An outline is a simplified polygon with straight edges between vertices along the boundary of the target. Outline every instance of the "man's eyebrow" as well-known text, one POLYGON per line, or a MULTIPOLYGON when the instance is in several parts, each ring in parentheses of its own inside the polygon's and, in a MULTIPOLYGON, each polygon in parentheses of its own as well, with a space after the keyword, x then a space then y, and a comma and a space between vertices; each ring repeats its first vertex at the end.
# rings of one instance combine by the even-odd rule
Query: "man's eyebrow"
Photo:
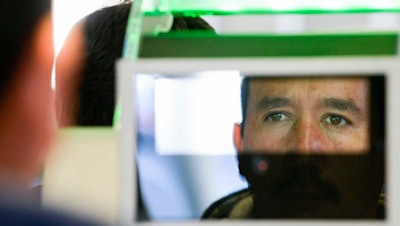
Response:
POLYGON ((323 100, 323 104, 328 107, 339 110, 344 111, 344 110, 348 110, 354 113, 360 113, 360 108, 355 104, 353 100, 349 99, 332 98, 328 98, 323 100))
POLYGON ((265 97, 259 101, 256 106, 256 109, 259 111, 265 109, 277 108, 289 105, 290 104, 290 100, 288 98, 284 97, 265 97))

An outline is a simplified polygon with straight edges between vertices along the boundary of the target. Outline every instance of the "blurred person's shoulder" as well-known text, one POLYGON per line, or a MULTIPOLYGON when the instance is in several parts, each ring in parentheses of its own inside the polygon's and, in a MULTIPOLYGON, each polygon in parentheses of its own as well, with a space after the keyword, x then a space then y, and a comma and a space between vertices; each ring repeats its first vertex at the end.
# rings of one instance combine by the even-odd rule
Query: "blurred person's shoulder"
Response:
POLYGON ((56 225, 61 226, 65 225, 84 226, 94 226, 101 225, 100 223, 90 219, 85 219, 83 218, 52 210, 46 210, 38 208, 33 208, 30 206, 16 205, 8 203, 9 202, 0 201, 0 225, 38 225, 45 226, 56 225))

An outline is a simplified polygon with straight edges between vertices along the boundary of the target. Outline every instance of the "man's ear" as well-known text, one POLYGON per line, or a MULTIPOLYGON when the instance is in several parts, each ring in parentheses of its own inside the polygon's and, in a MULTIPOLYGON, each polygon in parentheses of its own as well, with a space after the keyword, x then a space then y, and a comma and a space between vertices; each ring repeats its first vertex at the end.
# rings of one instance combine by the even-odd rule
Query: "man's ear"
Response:
POLYGON ((234 144, 238 154, 241 153, 243 153, 243 138, 241 134, 241 124, 237 123, 235 123, 234 126, 233 136, 234 140, 234 144))
POLYGON ((60 127, 72 126, 76 124, 76 104, 78 97, 78 85, 81 79, 85 63, 84 27, 84 21, 82 20, 76 23, 68 35, 57 57, 55 67, 56 74, 55 103, 57 122, 60 127))

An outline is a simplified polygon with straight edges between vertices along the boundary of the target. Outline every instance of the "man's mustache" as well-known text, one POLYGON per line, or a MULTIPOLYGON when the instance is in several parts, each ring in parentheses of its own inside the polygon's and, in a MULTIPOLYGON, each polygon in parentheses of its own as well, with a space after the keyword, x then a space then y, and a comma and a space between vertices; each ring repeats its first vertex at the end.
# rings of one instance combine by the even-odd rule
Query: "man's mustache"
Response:
POLYGON ((340 193, 335 185, 322 179, 318 171, 316 172, 315 165, 314 167, 311 162, 311 166, 304 165, 291 167, 287 175, 283 176, 281 180, 274 187, 272 193, 285 199, 286 200, 303 199, 301 198, 332 202, 333 203, 338 203, 340 200, 340 193))
POLYGON ((258 196, 275 195, 286 200, 291 200, 295 199, 306 198, 336 203, 340 201, 340 193, 335 185, 323 179, 321 175, 324 171, 328 156, 305 156, 293 154, 279 155, 261 154, 246 154, 243 156, 239 156, 239 166, 241 174, 245 176, 253 190, 258 196), (264 165, 268 165, 269 169, 264 172, 260 172, 256 166, 260 162, 264 162, 264 165))

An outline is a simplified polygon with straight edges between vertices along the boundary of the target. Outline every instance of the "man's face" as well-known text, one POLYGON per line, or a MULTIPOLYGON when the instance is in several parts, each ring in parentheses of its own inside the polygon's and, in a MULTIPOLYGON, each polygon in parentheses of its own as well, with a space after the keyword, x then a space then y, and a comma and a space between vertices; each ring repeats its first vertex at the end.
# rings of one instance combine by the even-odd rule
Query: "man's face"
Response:
POLYGON ((309 78, 267 79, 250 79, 246 116, 243 129, 237 123, 234 133, 235 145, 238 151, 240 172, 246 177, 254 196, 255 216, 265 218, 374 218, 383 176, 381 159, 370 154, 370 145, 369 135, 370 133, 369 80, 365 78, 309 78))
POLYGON ((294 78, 292 79, 258 79, 250 81, 249 93, 243 137, 237 150, 256 150, 277 153, 292 151, 300 153, 325 152, 332 153, 363 153, 367 151, 369 146, 369 108, 368 81, 364 78, 354 78, 350 79, 336 78, 317 79, 313 78, 294 78))

